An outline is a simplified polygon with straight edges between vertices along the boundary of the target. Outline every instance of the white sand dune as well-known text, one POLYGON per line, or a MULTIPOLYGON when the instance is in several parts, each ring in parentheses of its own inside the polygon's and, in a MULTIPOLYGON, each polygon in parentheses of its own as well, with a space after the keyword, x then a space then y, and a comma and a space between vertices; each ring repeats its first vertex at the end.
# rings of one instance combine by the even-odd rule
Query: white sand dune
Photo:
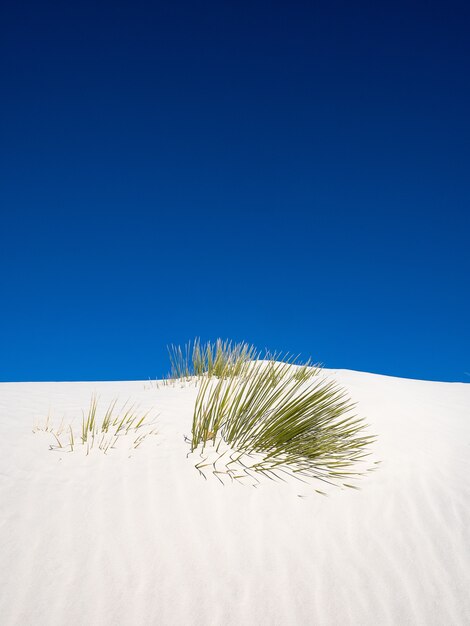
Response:
POLYGON ((0 597, 0 622, 5 626, 218 625, 316 625, 434 625, 445 626, 470 624, 470 385, 414 381, 342 370, 328 372, 347 388, 378 439, 373 446, 373 458, 383 463, 360 481, 361 490, 333 489, 326 498, 296 480, 287 484, 266 481, 256 489, 235 483, 222 486, 213 476, 205 480, 196 471, 183 435, 189 435, 196 388, 157 387, 141 382, 0 384, 0 597), (115 397, 136 399, 142 408, 156 408, 159 434, 147 439, 131 455, 125 445, 105 455, 49 451, 50 434, 32 434, 33 423, 47 414, 68 420, 86 408, 94 390, 105 403, 115 397))

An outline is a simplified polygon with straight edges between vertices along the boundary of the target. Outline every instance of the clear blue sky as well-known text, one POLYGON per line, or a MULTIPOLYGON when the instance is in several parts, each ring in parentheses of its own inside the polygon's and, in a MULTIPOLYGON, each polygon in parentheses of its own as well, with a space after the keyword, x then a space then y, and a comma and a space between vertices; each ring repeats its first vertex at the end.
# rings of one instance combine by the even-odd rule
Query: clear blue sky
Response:
POLYGON ((0 49, 1 57, 0 380, 146 379, 167 372, 166 344, 199 336, 209 340, 220 336, 312 357, 328 366, 425 379, 470 382, 470 80, 470 4, 462 3, 310 2, 112 2, 48 3, 2 2, 0 49))

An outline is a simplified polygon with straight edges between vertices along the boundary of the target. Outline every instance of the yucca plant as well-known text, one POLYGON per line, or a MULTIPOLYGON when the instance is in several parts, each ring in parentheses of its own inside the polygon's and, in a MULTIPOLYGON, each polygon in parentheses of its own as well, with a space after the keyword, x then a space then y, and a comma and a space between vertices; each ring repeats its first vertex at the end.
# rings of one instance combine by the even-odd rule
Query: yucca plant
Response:
POLYGON ((258 351, 251 345, 245 342, 237 343, 227 340, 218 339, 214 342, 201 343, 200 339, 196 338, 193 342, 186 343, 184 347, 172 345, 168 347, 171 366, 170 378, 174 380, 187 380, 193 377, 210 376, 236 376, 241 370, 244 364, 259 357, 258 351))
MULTIPOLYGON (((79 441, 86 450, 87 455, 95 447, 105 453, 115 447, 120 438, 130 435, 136 438, 131 441, 131 448, 138 448, 148 435, 155 434, 156 430, 148 430, 154 425, 153 421, 148 421, 150 411, 142 414, 135 405, 129 405, 127 401, 120 410, 116 410, 117 399, 112 400, 105 411, 103 417, 99 420, 99 402, 96 394, 92 396, 87 412, 82 412, 82 417, 79 441)), ((67 429, 68 443, 63 440, 63 419, 58 429, 53 428, 49 415, 44 427, 36 427, 33 432, 40 430, 51 433, 54 437, 55 443, 49 446, 51 450, 64 450, 73 451, 78 447, 71 423, 67 429)))
MULTIPOLYGON (((334 382, 323 377, 317 368, 295 366, 292 361, 270 360, 245 362, 235 376, 222 373, 218 379, 208 377, 203 380, 196 400, 192 429, 191 450, 201 449, 202 455, 207 446, 222 447, 222 454, 230 458, 224 472, 232 478, 258 472, 278 478, 283 471, 300 477, 315 478, 335 483, 361 474, 355 465, 368 454, 367 446, 374 438, 364 433, 365 422, 353 413, 354 406, 345 391, 334 382), (240 474, 239 469, 229 467, 241 463, 244 468, 240 474)), ((216 461, 212 464, 217 473, 216 461)), ((198 469, 205 465, 200 463, 198 469)))

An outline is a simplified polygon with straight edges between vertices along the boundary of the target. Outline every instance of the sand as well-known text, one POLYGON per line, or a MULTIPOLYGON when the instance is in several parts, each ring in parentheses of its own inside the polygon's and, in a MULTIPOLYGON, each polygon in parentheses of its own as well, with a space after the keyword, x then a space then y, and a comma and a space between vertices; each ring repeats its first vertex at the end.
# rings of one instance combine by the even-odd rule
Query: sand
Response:
POLYGON ((221 485, 213 476, 204 481, 195 469, 184 434, 189 436, 195 387, 158 387, 145 382, 67 383, 5 383, 0 385, 0 617, 3 626, 218 625, 326 625, 470 625, 470 384, 415 381, 343 370, 327 371, 347 388, 378 439, 373 446, 373 459, 383 462, 359 482, 362 490, 334 489, 325 498, 299 482, 277 483, 266 480, 257 489, 236 484, 221 485), (147 438, 136 451, 124 445, 107 453, 50 451, 51 435, 32 432, 33 425, 50 411, 53 418, 70 420, 88 406, 92 392, 97 392, 103 402, 131 397, 144 409, 154 407, 158 415, 158 434, 147 438))

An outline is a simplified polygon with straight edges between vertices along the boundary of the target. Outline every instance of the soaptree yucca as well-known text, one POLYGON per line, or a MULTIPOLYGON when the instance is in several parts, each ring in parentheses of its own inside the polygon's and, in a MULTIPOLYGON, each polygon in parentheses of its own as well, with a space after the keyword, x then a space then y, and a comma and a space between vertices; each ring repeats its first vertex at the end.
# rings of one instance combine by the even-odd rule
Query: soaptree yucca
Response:
MULTIPOLYGON (((354 414, 354 406, 347 394, 336 382, 325 377, 320 369, 306 366, 299 367, 288 361, 272 360, 243 361, 235 376, 227 368, 227 376, 222 369, 218 378, 208 376, 202 379, 194 410, 192 429, 191 450, 199 449, 204 460, 205 451, 217 450, 224 459, 225 469, 221 471, 217 469, 217 459, 210 463, 217 473, 239 479, 258 471, 273 478, 285 473, 305 478, 315 478, 337 484, 360 474, 357 464, 369 454, 367 447, 374 437, 365 434, 365 422, 354 414)), ((209 464, 199 463, 198 469, 209 464)))
POLYGON ((205 375, 218 377, 222 375, 227 376, 234 376, 241 370, 244 364, 259 357, 258 351, 251 345, 245 342, 237 343, 227 340, 218 339, 214 342, 201 343, 200 339, 196 339, 192 342, 188 342, 184 347, 172 345, 168 347, 171 366, 170 379, 187 379, 205 375))

